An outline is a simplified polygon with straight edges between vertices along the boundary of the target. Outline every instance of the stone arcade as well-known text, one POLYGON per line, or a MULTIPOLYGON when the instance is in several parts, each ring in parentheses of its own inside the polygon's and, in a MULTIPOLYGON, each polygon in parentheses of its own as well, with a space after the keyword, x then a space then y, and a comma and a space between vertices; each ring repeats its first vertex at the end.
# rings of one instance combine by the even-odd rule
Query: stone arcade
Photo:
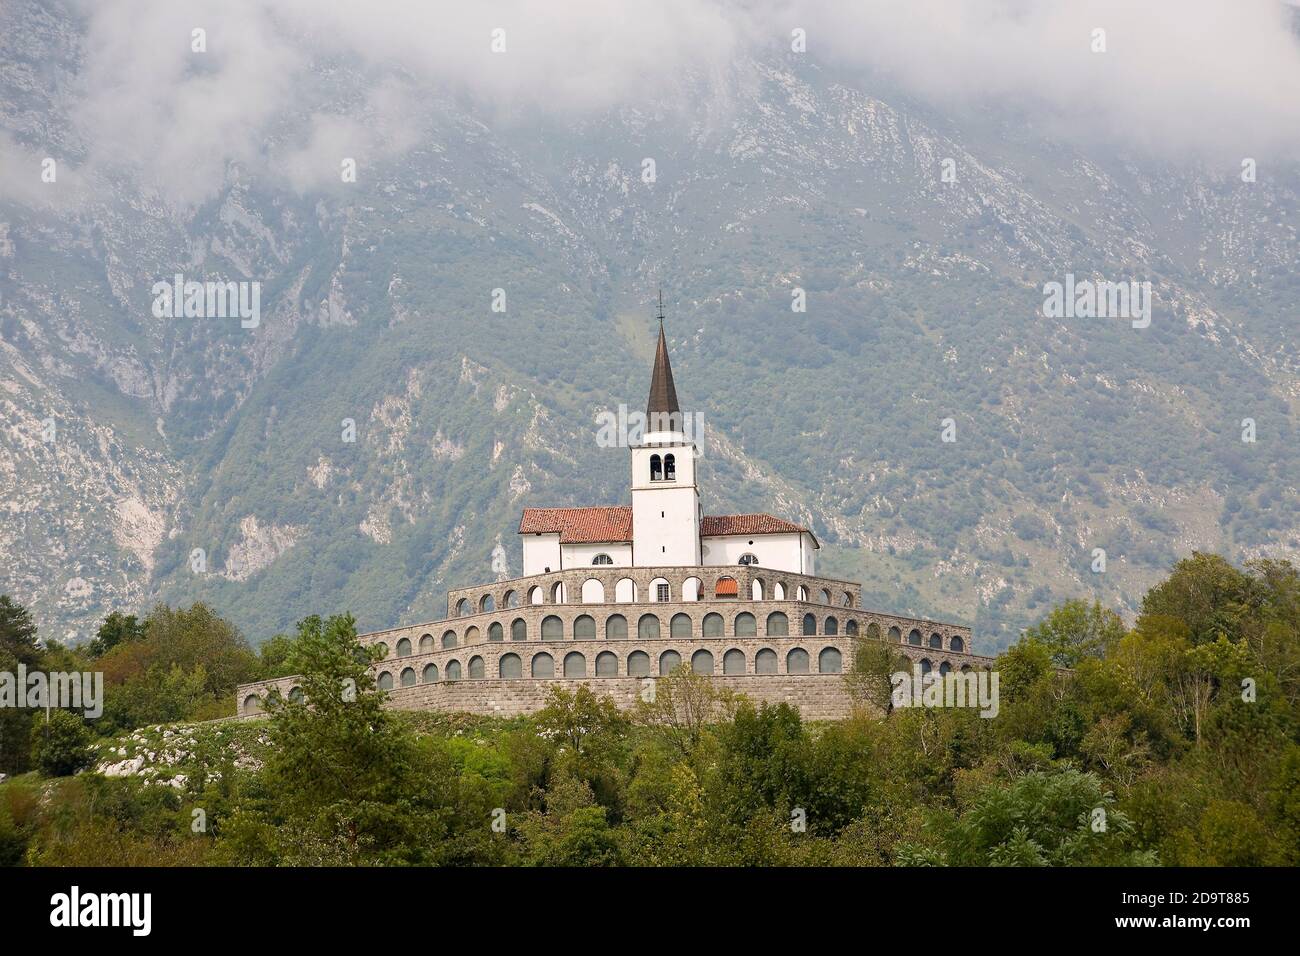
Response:
MULTIPOLYGON (((890 641, 926 673, 987 667, 992 660, 972 653, 970 628, 863 609, 859 584, 815 575, 815 558, 820 545, 809 528, 766 514, 704 515, 697 478, 697 448, 683 428, 661 317, 647 415, 650 429, 631 451, 631 506, 524 509, 518 530, 523 544, 524 577, 449 591, 447 619, 361 635, 363 645, 383 645, 384 657, 371 668, 392 707, 509 716, 541 709, 551 686, 586 684, 627 707, 639 700, 644 682, 683 664, 756 701, 790 702, 809 720, 846 717, 852 706, 841 672, 853 659, 853 643, 866 638, 890 641)), ((243 685, 236 691, 240 716, 260 714, 264 698, 274 687, 287 696, 297 691, 295 677, 243 685)))

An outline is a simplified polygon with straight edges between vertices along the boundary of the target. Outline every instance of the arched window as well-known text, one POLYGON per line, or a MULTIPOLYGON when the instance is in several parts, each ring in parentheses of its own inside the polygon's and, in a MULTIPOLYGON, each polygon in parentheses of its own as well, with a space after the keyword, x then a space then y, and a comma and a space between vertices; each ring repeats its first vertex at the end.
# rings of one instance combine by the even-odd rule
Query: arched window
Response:
POLYGON ((819 673, 828 674, 842 673, 842 658, 841 653, 836 647, 826 647, 819 653, 818 664, 819 673))
POLYGON ((507 591, 503 598, 503 606, 506 608, 513 608, 518 607, 519 603, 518 593, 513 589, 507 591))
POLYGON ((305 699, 305 695, 301 687, 295 687, 297 686, 291 688, 289 695, 290 702, 295 703, 303 703, 305 699))
POLYGON ((527 639, 527 626, 525 620, 521 618, 516 618, 511 625, 511 641, 523 641, 527 639))
POLYGON ((724 675, 742 675, 745 673, 746 661, 744 653, 738 649, 730 649, 724 654, 723 665, 723 671, 724 675))
POLYGON ((424 667, 422 678, 424 683, 433 683, 438 681, 438 669, 436 664, 430 663, 424 667))
POLYGON ((931 661, 927 658, 921 658, 920 664, 921 672, 923 676, 930 674, 932 670, 932 666, 931 661))
POLYGON ((404 637, 397 642, 396 651, 396 657, 402 657, 411 656, 412 652, 412 644, 410 640, 404 637))
POLYGON ((384 642, 378 641, 370 645, 373 654, 375 648, 378 649, 376 656, 372 659, 378 660, 382 660, 388 657, 389 651, 389 646, 384 642))
POLYGON ((650 459, 650 482, 659 481, 663 478, 661 457, 657 454, 653 454, 650 459))
POLYGON ((891 626, 888 631, 888 640, 892 642, 902 642, 903 638, 902 637, 901 630, 896 626, 891 626))
POLYGON ((808 593, 806 587, 802 585, 797 586, 796 599, 801 602, 808 602, 808 593))
POLYGON ((679 653, 673 650, 667 650, 662 653, 659 660, 659 676, 667 676, 675 669, 681 665, 681 657, 679 653))
POLYGON ((669 481, 675 481, 675 455, 670 453, 664 456, 664 480, 669 481))
POLYGON ((820 593, 821 603, 828 605, 832 603, 831 592, 827 589, 822 589, 820 593))
POLYGON ((837 618, 833 616, 830 616, 825 619, 823 631, 824 634, 833 636, 838 634, 838 622, 837 618))
POLYGON ((735 617, 734 624, 734 630, 733 632, 736 637, 749 637, 756 636, 756 620, 753 614, 746 612, 742 612, 735 617))
POLYGON ((789 632, 789 624, 787 614, 778 611, 769 614, 766 623, 766 634, 769 636, 787 636, 789 632))
POLYGON ((697 675, 712 676, 714 672, 714 659, 712 653, 704 649, 700 649, 693 654, 691 660, 692 671, 697 675))
POLYGON ((594 640, 596 637, 596 623, 593 617, 584 614, 578 617, 574 622, 574 639, 579 640, 594 640))
POLYGON ((494 622, 489 625, 488 632, 488 642, 502 642, 504 638, 502 623, 498 622, 494 622))
POLYGON ((637 590, 635 582, 629 578, 623 578, 616 583, 615 592, 615 601, 618 603, 634 603, 637 598, 637 590))
POLYGON ((671 618, 670 625, 670 636, 673 638, 690 638, 692 633, 692 622, 690 616, 684 613, 678 613, 671 618))
POLYGON ((532 658, 531 667, 531 676, 534 678, 545 678, 549 679, 554 677, 554 661, 550 654, 544 653, 539 653, 532 658))
POLYGON ((468 600, 462 597, 456 604, 456 616, 467 616, 470 612, 470 606, 468 600))
POLYGON ((517 679, 522 677, 522 665, 520 657, 513 653, 509 653, 502 656, 499 661, 498 666, 499 677, 503 679, 517 679))
POLYGON ((739 565, 747 566, 752 565, 759 565, 759 560, 753 553, 746 553, 741 555, 738 561, 739 565))
POLYGON ((460 680, 462 676, 461 665, 459 661, 455 660, 449 660, 446 664, 445 676, 448 681, 460 680))
POLYGON ((559 640, 563 640, 563 624, 561 620, 558 616, 551 615, 544 618, 541 625, 541 639, 544 641, 559 640))
POLYGON ((419 647, 419 653, 424 654, 434 652, 436 644, 432 634, 427 633, 420 636, 419 647))
POLYGON ((563 674, 565 678, 586 678, 586 659, 580 652, 571 652, 565 656, 563 663, 563 674))
POLYGON ((715 586, 715 597, 720 598, 734 598, 738 597, 738 585, 736 579, 729 576, 724 576, 717 579, 715 586))
POLYGON ((969 664, 963 664, 960 669, 960 673, 965 674, 971 673, 972 669, 969 664))
POLYGON ((702 584, 701 580, 697 577, 689 577, 683 581, 681 592, 681 600, 684 602, 692 602, 699 601, 701 596, 702 584))
POLYGON ((594 578, 588 580, 583 583, 581 591, 581 601, 585 604, 595 604, 604 603, 604 588, 602 582, 594 578))
POLYGON ((950 643, 950 649, 955 652, 964 652, 964 640, 959 636, 952 636, 950 643))
POLYGON ((759 578, 754 578, 751 583, 751 598, 756 601, 760 601, 764 599, 765 586, 763 580, 759 578))
POLYGON ((936 649, 942 649, 942 638, 940 634, 936 633, 932 633, 929 638, 928 647, 936 649))
POLYGON ((801 648, 794 648, 788 652, 786 669, 788 674, 805 674, 809 673, 809 656, 807 651, 801 648))
POLYGON ((670 586, 667 580, 663 578, 656 578, 650 583, 649 592, 649 600, 653 602, 666 602, 671 601, 670 586))
POLYGON ((845 623, 845 633, 847 636, 856 637, 859 633, 859 625, 857 621, 852 618, 845 623))
MULTIPOLYGON (((261 700, 259 696, 255 694, 251 694, 245 698, 242 711, 246 714, 257 714, 262 712, 261 700)), ((390 687, 391 685, 391 675, 389 675, 390 687)))
POLYGON ((908 636, 908 645, 918 647, 922 646, 922 637, 919 630, 913 629, 908 636))
POLYGON ((556 582, 551 589, 551 599, 553 604, 560 604, 565 603, 565 591, 563 582, 556 582))
POLYGON ((854 607, 854 595, 850 592, 845 592, 842 599, 842 607, 849 608, 854 607))
POLYGON ((950 662, 945 661, 940 664, 939 671, 940 676, 945 676, 950 673, 951 669, 950 662))
POLYGON ((780 582, 774 582, 772 590, 772 599, 778 601, 785 600, 786 592, 784 583, 780 582))
POLYGON ((377 686, 379 690, 387 691, 392 689, 394 684, 392 673, 385 671, 378 676, 377 686))
POLYGON ((480 600, 479 605, 480 612, 484 613, 488 613, 495 610, 495 600, 492 594, 484 594, 480 600))
POLYGON ((816 635, 816 619, 813 614, 809 613, 804 615, 802 622, 802 635, 816 635))
POLYGON ((544 591, 540 585, 534 585, 529 591, 529 605, 540 605, 544 603, 544 591))
POLYGON ((455 631, 449 630, 443 634, 441 642, 443 649, 457 647, 457 637, 455 631))
POLYGON ((881 640, 881 630, 879 624, 875 622, 869 622, 865 630, 865 634, 868 639, 875 640, 881 640))
POLYGON ((482 657, 478 656, 473 656, 468 663, 468 674, 470 679, 482 679, 485 675, 485 665, 482 657))
POLYGON ((702 635, 706 638, 719 638, 723 637, 724 631, 724 620, 720 614, 714 613, 710 613, 705 616, 702 623, 702 635))
POLYGON ((595 665, 595 673, 597 677, 614 677, 618 676, 618 658, 614 653, 607 651, 602 651, 597 655, 595 665))
POLYGON ((621 615, 616 614, 610 616, 606 622, 606 640, 619 641, 626 640, 628 636, 628 627, 626 618, 621 615))
POLYGON ((415 686, 417 682, 417 676, 414 668, 408 667, 401 671, 400 678, 400 686, 405 687, 415 686))
POLYGON ((614 563, 612 558, 609 554, 603 553, 595 555, 592 561, 592 565, 613 565, 614 563))
POLYGON ((650 675, 650 660, 649 656, 646 652, 637 650, 630 653, 627 659, 627 672, 629 677, 645 677, 650 675))
POLYGON ((759 650, 755 657, 755 673, 761 675, 773 675, 778 673, 778 660, 776 652, 769 648, 764 648, 759 650))
POLYGON ((480 633, 477 627, 472 626, 465 632, 465 644, 472 644, 478 642, 480 637, 480 633))
POLYGON ((646 614, 641 617, 638 623, 638 638, 642 640, 655 640, 659 638, 660 634, 660 621, 654 614, 646 614))

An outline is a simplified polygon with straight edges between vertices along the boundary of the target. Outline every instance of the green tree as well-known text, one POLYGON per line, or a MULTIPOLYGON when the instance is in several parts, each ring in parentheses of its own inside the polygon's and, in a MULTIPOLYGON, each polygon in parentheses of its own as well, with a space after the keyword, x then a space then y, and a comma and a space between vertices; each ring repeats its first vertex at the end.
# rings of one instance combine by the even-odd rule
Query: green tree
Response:
POLYGON ((32 759, 35 766, 48 777, 69 776, 91 765, 95 759, 91 743, 92 736, 81 717, 64 710, 52 710, 48 716, 48 720, 37 720, 32 729, 32 759))
POLYGON ((1103 608, 1098 600, 1090 604, 1080 600, 1070 600, 1054 609, 1045 619, 1025 632, 1024 639, 1041 644, 1051 656, 1054 664, 1059 667, 1076 667, 1084 657, 1103 658, 1108 649, 1114 646, 1127 630, 1121 617, 1113 611, 1103 608))
POLYGON ((142 640, 145 635, 145 624, 137 619, 135 615, 128 615, 116 611, 109 614, 98 628, 96 636, 87 647, 87 651, 92 658, 98 658, 120 644, 142 640))

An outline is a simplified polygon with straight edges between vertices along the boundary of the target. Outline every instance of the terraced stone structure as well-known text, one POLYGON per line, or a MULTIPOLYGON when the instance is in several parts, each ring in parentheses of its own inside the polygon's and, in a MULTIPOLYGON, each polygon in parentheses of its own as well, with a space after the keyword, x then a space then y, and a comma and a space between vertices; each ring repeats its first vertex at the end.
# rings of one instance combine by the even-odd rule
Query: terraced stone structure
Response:
MULTIPOLYGON (((793 703, 809 720, 845 717, 853 706, 843 675, 860 640, 889 641, 927 673, 989 666, 991 659, 973 654, 969 627, 863 609, 859 584, 815 575, 816 536, 803 526, 768 515, 704 516, 695 479, 696 447, 683 431, 661 322, 645 437, 632 447, 632 506, 524 510, 519 530, 524 542, 524 578, 449 591, 446 619, 361 635, 362 644, 383 647, 372 673, 394 709, 432 709, 509 716, 540 710, 551 687, 584 684, 628 707, 643 696, 646 684, 683 665, 755 700, 793 703)), ((244 716, 257 715, 272 688, 289 697, 298 688, 294 677, 240 686, 237 711, 244 716)))

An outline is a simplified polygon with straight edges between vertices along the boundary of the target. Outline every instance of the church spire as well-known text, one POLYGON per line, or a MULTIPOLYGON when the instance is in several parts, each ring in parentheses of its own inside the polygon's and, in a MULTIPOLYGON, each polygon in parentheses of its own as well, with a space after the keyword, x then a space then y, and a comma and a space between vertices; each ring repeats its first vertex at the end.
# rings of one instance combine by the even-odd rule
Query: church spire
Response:
POLYGON ((647 410, 648 429, 652 431, 667 430, 677 431, 681 416, 670 364, 663 324, 662 290, 660 290, 658 315, 660 326, 647 410), (668 424, 663 430, 656 426, 656 422, 668 424))

